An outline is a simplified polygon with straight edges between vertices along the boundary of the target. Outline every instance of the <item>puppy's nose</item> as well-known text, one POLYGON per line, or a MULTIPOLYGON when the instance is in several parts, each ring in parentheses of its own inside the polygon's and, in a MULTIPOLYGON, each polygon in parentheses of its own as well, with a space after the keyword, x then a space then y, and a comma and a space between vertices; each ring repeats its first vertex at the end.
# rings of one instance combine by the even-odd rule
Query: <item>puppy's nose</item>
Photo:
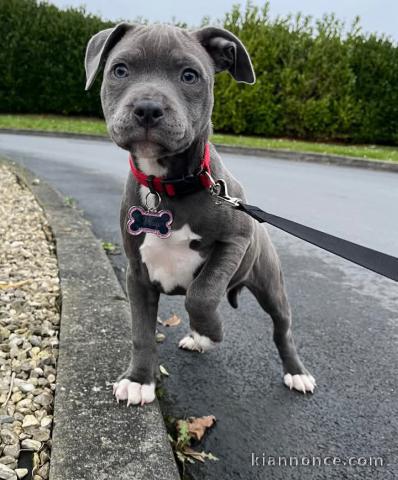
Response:
POLYGON ((164 115, 163 109, 159 103, 149 100, 143 100, 136 103, 133 111, 136 118, 139 124, 144 127, 152 127, 158 124, 164 115))

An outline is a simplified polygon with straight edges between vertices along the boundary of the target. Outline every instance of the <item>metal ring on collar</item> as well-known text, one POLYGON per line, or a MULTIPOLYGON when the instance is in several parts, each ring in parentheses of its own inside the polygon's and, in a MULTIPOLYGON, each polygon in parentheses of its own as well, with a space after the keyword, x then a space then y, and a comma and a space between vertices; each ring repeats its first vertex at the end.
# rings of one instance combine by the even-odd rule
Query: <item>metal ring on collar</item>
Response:
POLYGON ((161 202, 161 198, 158 192, 154 191, 155 192, 148 192, 145 198, 145 207, 146 207, 148 211, 156 211, 158 208, 161 202), (151 196, 152 194, 155 198, 155 200, 153 206, 150 206, 148 200, 149 196, 151 196))

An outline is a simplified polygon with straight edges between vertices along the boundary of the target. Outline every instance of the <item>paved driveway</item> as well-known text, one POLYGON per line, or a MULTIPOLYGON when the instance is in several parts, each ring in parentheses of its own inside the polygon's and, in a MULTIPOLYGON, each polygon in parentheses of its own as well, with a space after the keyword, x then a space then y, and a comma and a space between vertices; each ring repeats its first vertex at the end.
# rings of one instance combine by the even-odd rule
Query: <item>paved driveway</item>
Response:
MULTIPOLYGON (((174 312, 184 317, 183 325, 165 330, 167 340, 159 347, 161 360, 171 375, 165 382, 167 394, 161 403, 164 414, 178 417, 214 414, 219 421, 201 446, 219 457, 221 461, 195 466, 187 471, 193 479, 218 479, 390 479, 397 478, 398 396, 397 390, 398 294, 397 284, 342 260, 270 227, 271 235, 281 256, 293 311, 297 344, 303 360, 317 379, 318 387, 315 394, 304 396, 290 392, 282 385, 280 364, 271 337, 271 321, 262 312, 248 292, 242 293, 239 310, 235 311, 224 302, 222 306, 226 332, 225 340, 219 349, 202 355, 177 350, 178 339, 189 329, 181 298, 162 298, 160 314, 164 319, 174 312), (315 462, 315 466, 283 466, 297 463, 315 462), (382 457, 383 466, 370 466, 381 461, 370 457, 382 457)), ((393 255, 398 256, 398 174, 224 154, 224 161, 246 187, 249 201, 275 213, 393 255)), ((105 142, 0 134, 0 154, 6 154, 46 179, 66 196, 75 198, 98 237, 119 244, 118 207, 128 166, 126 153, 105 142)), ((123 275, 124 256, 111 257, 120 279, 123 275)))

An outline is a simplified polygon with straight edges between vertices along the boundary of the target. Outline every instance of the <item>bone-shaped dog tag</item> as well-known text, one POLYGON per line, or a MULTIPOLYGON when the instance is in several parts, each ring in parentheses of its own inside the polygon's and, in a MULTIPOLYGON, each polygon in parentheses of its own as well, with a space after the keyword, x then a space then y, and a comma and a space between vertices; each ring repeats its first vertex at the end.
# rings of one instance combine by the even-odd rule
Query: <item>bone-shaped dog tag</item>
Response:
POLYGON ((141 234, 142 232, 154 234, 161 238, 166 238, 170 236, 171 232, 171 224, 173 220, 173 214, 168 210, 161 210, 157 212, 151 211, 146 211, 143 207, 134 206, 129 209, 128 216, 127 229, 130 234, 135 236, 141 234))

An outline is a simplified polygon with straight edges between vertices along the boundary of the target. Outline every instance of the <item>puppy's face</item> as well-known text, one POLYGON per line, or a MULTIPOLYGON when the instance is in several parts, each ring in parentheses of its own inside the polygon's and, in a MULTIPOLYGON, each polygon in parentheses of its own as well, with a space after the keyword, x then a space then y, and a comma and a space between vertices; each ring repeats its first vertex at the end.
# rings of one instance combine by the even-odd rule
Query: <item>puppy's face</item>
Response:
POLYGON ((158 157, 185 150, 207 126, 210 119, 213 102, 213 71, 210 58, 200 44, 186 32, 175 27, 163 26, 141 27, 130 29, 111 52, 106 63, 101 93, 102 105, 108 128, 113 140, 121 147, 139 156, 158 157))
POLYGON ((159 158, 184 151, 204 132, 208 130, 213 104, 213 84, 215 72, 228 69, 237 80, 253 83, 254 75, 249 57, 241 42, 228 31, 210 28, 191 33, 177 27, 165 25, 139 26, 120 24, 113 29, 106 30, 93 37, 88 44, 86 56, 87 89, 92 83, 100 63, 106 60, 101 91, 102 106, 110 135, 116 144, 140 157, 159 158))

